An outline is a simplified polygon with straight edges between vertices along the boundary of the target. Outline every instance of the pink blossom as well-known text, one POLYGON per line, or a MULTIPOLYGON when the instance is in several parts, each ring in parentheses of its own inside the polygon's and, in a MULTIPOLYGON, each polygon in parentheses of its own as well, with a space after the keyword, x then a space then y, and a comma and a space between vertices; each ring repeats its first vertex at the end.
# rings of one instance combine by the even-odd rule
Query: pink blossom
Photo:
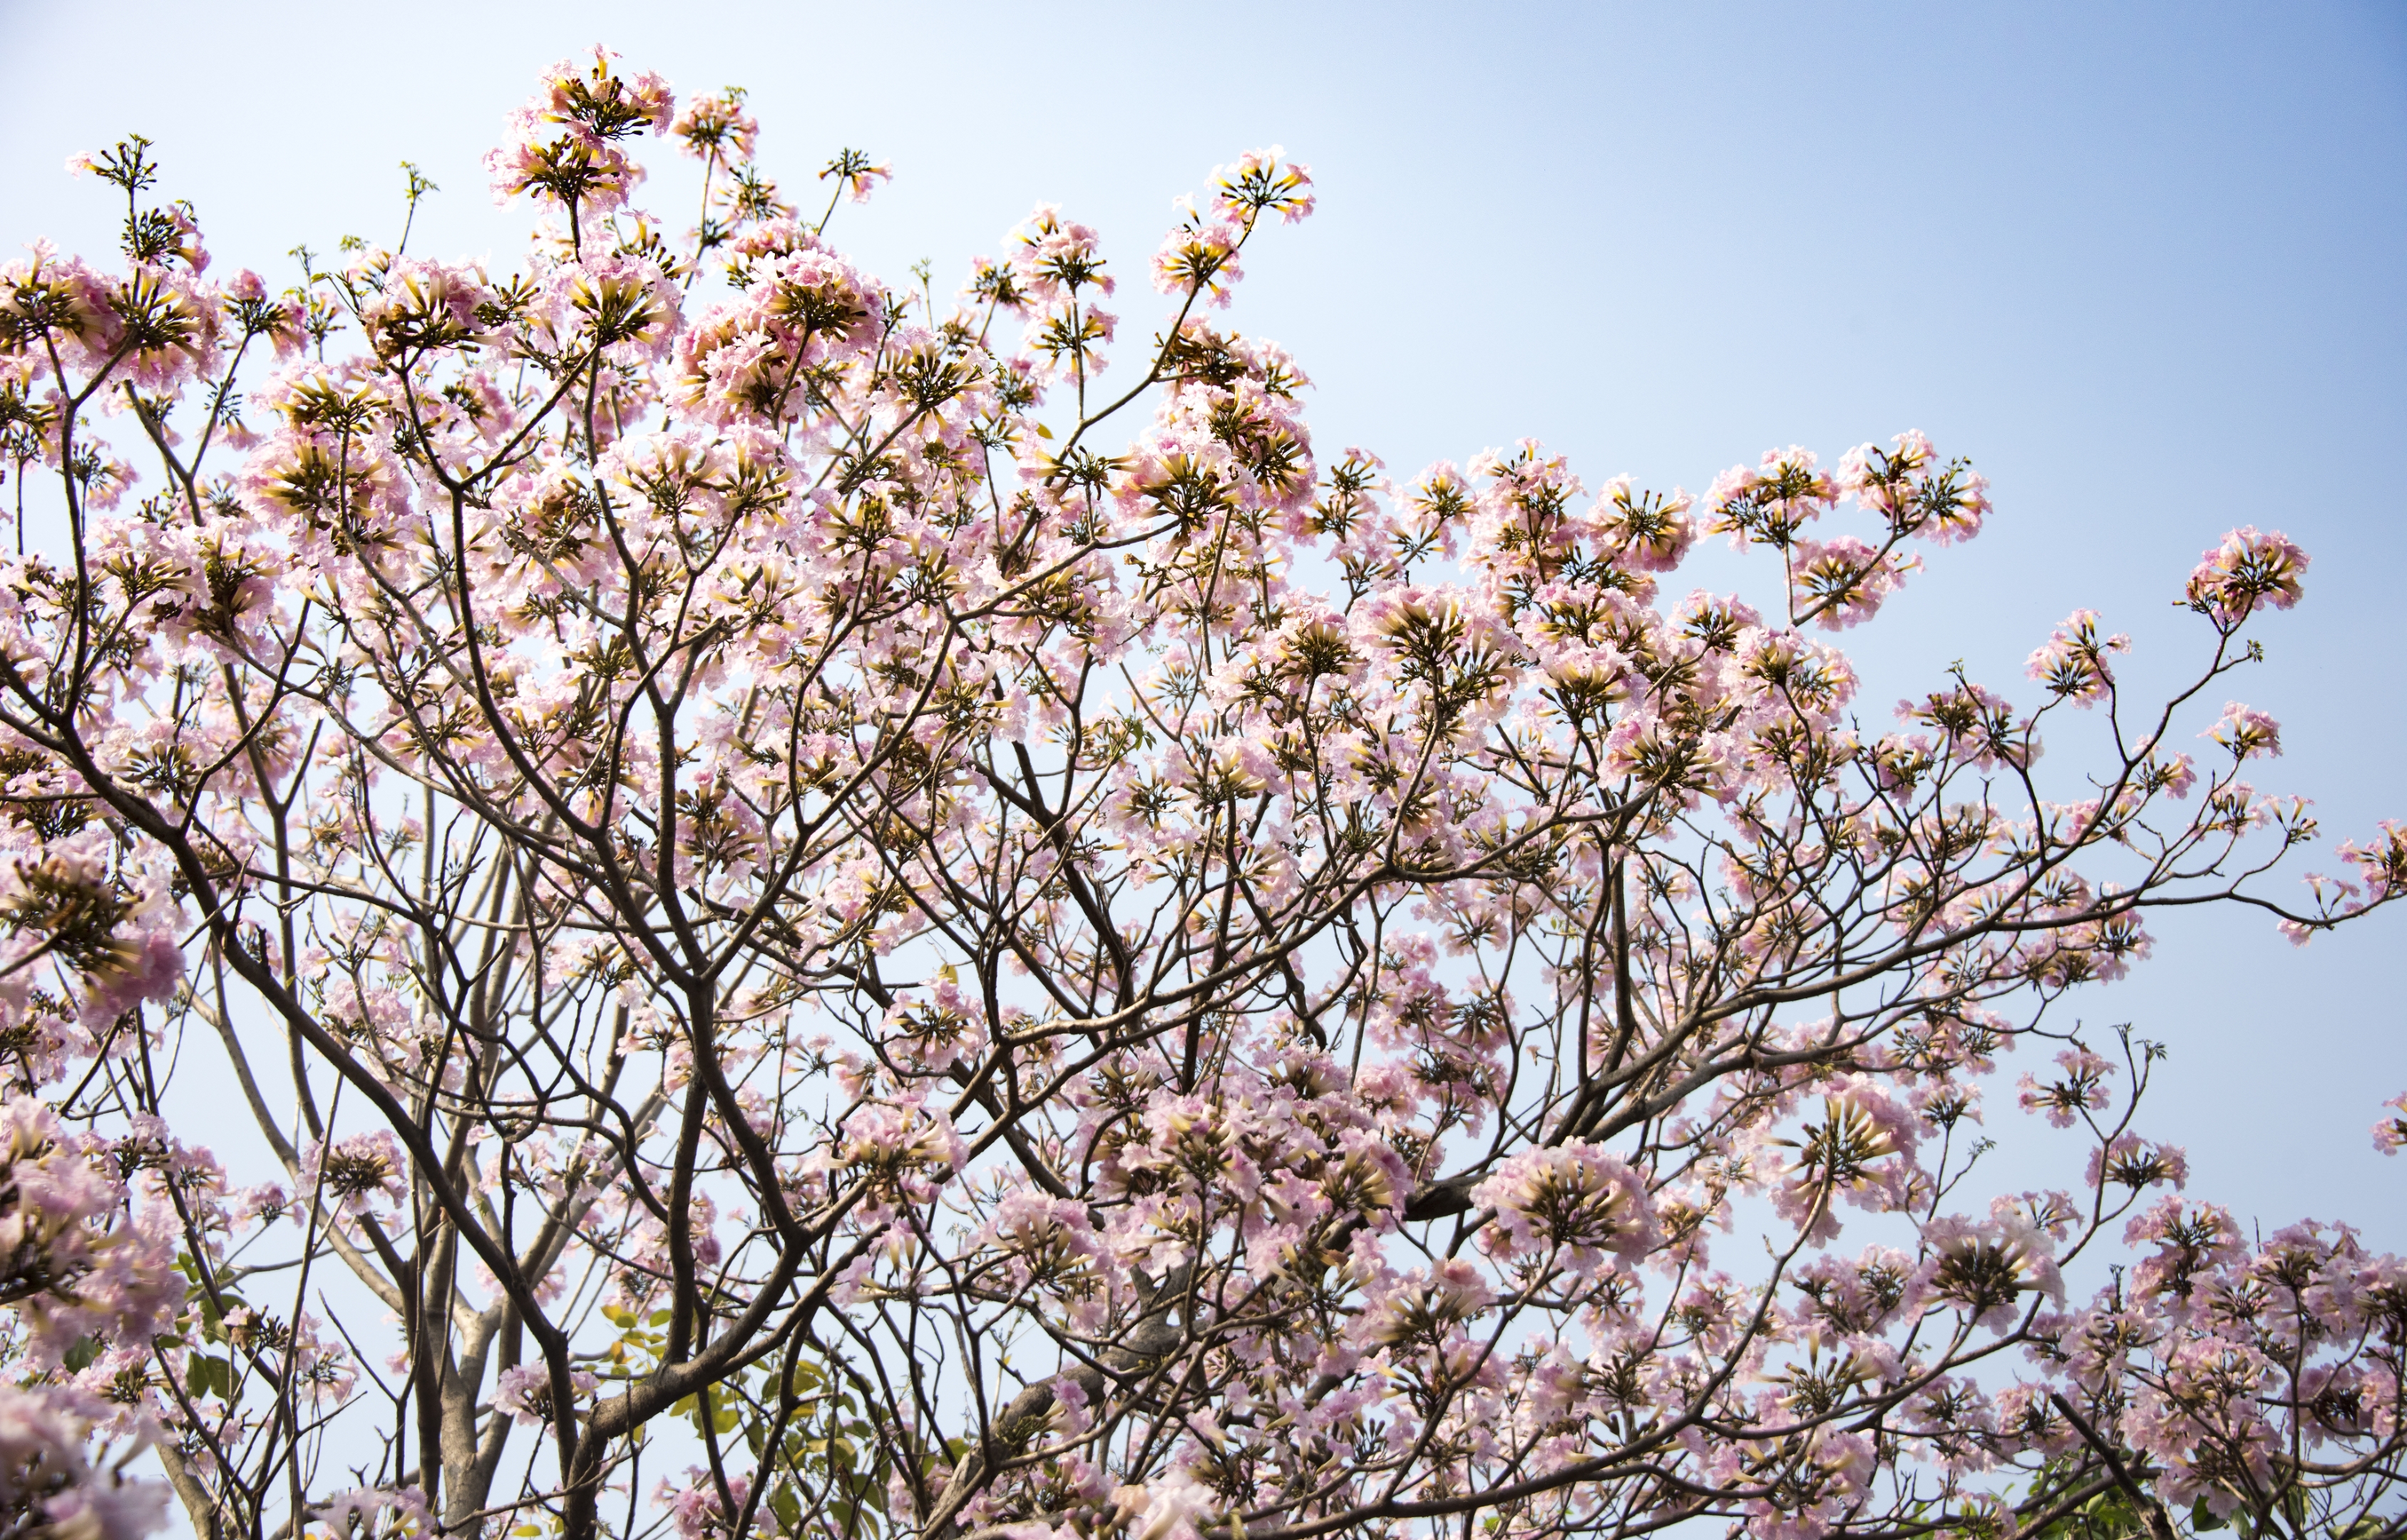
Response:
POLYGON ((2344 842, 2339 848, 2340 855, 2356 867, 2369 904, 2386 901, 2407 885, 2407 824, 2386 820, 2378 825, 2383 837, 2371 843, 2344 842))
POLYGON ((1887 452, 1867 443, 1843 456, 1835 479, 1838 489, 1883 517, 1895 535, 1914 535, 1944 545, 1974 537, 1990 507, 1986 479, 1959 460, 1941 466, 1929 439, 1917 430, 1897 435, 1887 452))
POLYGON ((1638 1174, 1594 1145, 1575 1142, 1527 1152, 1506 1161, 1474 1191, 1471 1201, 1496 1213, 1481 1242, 1494 1255, 1545 1262, 1558 1259, 1576 1273, 1594 1273, 1608 1250, 1629 1264, 1641 1258, 1657 1237, 1651 1201, 1638 1174))
POLYGON ((2092 1148, 2085 1179, 2093 1190, 2112 1181, 2135 1192, 2148 1186, 2163 1184, 2177 1190, 2186 1186, 2188 1170, 2186 1153, 2180 1147, 2149 1143, 2128 1132, 2115 1137, 2108 1146, 2092 1148))
POLYGON ((1353 1334, 1360 1340, 1372 1345, 1435 1346, 1459 1332, 1462 1324, 1483 1313, 1493 1298, 1486 1281, 1469 1261, 1451 1258, 1392 1281, 1357 1323, 1353 1334))
POLYGON ((421 1490, 411 1488, 360 1488, 342 1491, 326 1500, 318 1516, 332 1534, 358 1540, 382 1540, 402 1535, 424 1533, 432 1522, 421 1490))
POLYGON ((742 108, 746 93, 741 89, 731 88, 720 93, 693 94, 677 109, 666 132, 680 140, 683 152, 698 159, 716 158, 723 164, 742 164, 752 160, 758 131, 758 121, 742 108))
MULTIPOLYGON (((559 1413, 553 1403, 553 1384, 548 1368, 540 1362, 502 1371, 496 1379, 493 1399, 496 1407, 522 1425, 540 1426, 554 1420, 559 1413)), ((600 1384, 597 1376, 591 1372, 577 1369, 569 1374, 571 1397, 580 1403, 590 1398, 600 1384)))
POLYGON ((883 1213, 890 1204, 920 1205, 933 1200, 937 1187, 961 1168, 965 1148, 947 1117, 912 1097, 892 1102, 873 1102, 857 1108, 846 1120, 842 1138, 831 1153, 830 1162, 838 1168, 850 1169, 868 1180, 873 1194, 870 1214, 883 1213))
MULTIPOLYGON (((735 1515, 727 1512, 719 1483, 709 1470, 690 1466, 681 1481, 661 1480, 652 1499, 668 1509, 679 1540, 733 1540, 735 1515)), ((748 1476, 730 1475, 726 1485, 739 1509, 749 1498, 752 1483, 748 1476)))
POLYGON ((1685 491, 1675 488, 1669 495, 1635 490, 1627 475, 1614 478, 1601 490, 1594 518, 1602 535, 1617 552, 1617 560, 1632 571, 1658 573, 1676 570, 1692 548, 1696 534, 1695 524, 1687 515, 1694 501, 1685 491))
POLYGON ((2130 644, 2128 635, 2101 635, 2096 612, 2084 609, 2077 611, 2058 626, 2049 643, 2032 652, 2026 664, 2029 677, 2043 683, 2054 694, 2087 708, 2110 693, 2115 678, 2106 655, 2128 650, 2130 644))
POLYGON ((2184 1318, 2192 1310, 2200 1280, 2239 1259, 2243 1253, 2241 1232, 2229 1212, 2218 1206, 2168 1196, 2129 1221, 2124 1233, 2128 1245, 2154 1245, 2158 1250, 2143 1259, 2130 1275, 2134 1298, 2184 1318))
POLYGON ((2227 749, 2238 763, 2256 757, 2277 757, 2281 754, 2280 725, 2271 716, 2235 702, 2227 704, 2221 720, 2200 734, 2227 749))
POLYGON ((1786 450, 1765 451, 1759 468, 1734 467, 1715 478, 1704 499, 1713 532, 1730 534, 1734 549, 1743 549, 1754 542, 1787 548, 1804 525, 1833 506, 1841 491, 1830 476, 1816 469, 1817 456, 1802 447, 1792 446, 1786 450))
POLYGON ((611 62, 617 55, 596 46, 590 69, 565 59, 547 73, 541 92, 510 116, 508 139, 486 157, 496 203, 531 191, 541 201, 588 215, 602 214, 620 206, 645 173, 618 142, 642 131, 667 132, 674 102, 663 81, 648 71, 622 78, 611 62))
POLYGON ((431 349, 473 345, 486 335, 478 311, 492 301, 483 275, 473 267, 406 258, 374 276, 374 289, 360 309, 361 322, 377 354, 388 357, 431 349))
POLYGON ((2301 594, 2301 576, 2310 563, 2309 556, 2279 532, 2265 535, 2250 525, 2228 534, 2220 546, 2206 552, 2187 581, 2186 603, 2226 629, 2236 627, 2260 604, 2278 610, 2291 607, 2301 594))
POLYGON ((1164 294, 1198 296, 1213 305, 1224 307, 1230 302, 1234 283, 1243 277, 1238 252, 1246 234, 1241 226, 1220 221, 1206 222, 1191 216, 1189 221, 1171 231, 1156 252, 1152 262, 1154 288, 1164 294))
POLYGON ((1248 150, 1233 164, 1214 168, 1213 218, 1233 224, 1245 224, 1262 211, 1276 212, 1285 222, 1294 223, 1311 215, 1317 199, 1308 190, 1312 181, 1307 165, 1285 159, 1282 148, 1274 145, 1266 150, 1248 150))
POLYGON ((1011 238, 1016 248, 1010 264, 1017 279, 1016 294, 1041 304, 1053 305, 1090 287, 1106 295, 1118 287, 1098 250, 1100 238, 1094 228, 1063 219, 1057 205, 1040 204, 1024 221, 1011 238))
POLYGON ((93 1540, 138 1540, 165 1527, 169 1490, 163 1482, 127 1478, 113 1471, 93 1470, 85 1454, 86 1419, 74 1408, 74 1397, 55 1390, 0 1386, 0 1521, 13 1533, 89 1536, 93 1540))
POLYGON ((1922 1230, 1926 1259, 1906 1289, 1906 1307, 1910 1312, 1935 1306, 1958 1311, 1971 1324, 2000 1332, 2009 1331, 2026 1307, 2021 1296, 2034 1291, 2061 1302, 2064 1288, 2055 1262, 2053 1243, 2044 1231, 2011 1213, 1981 1224, 1945 1216, 1926 1223, 1922 1230))
POLYGON ((868 203, 878 183, 891 179, 891 166, 871 163, 861 151, 846 149, 819 174, 820 179, 834 178, 839 189, 857 204, 868 203))
POLYGON ((2055 1055, 2060 1074, 2056 1079, 2044 1083, 2027 1072, 2018 1081, 2019 1104, 2025 1111, 2044 1112, 2052 1127, 2069 1128, 2083 1113, 2103 1109, 2111 1099, 2106 1084, 2117 1072, 2116 1065, 2076 1044, 2055 1055))
POLYGON ((1871 618, 1889 593, 1899 589, 1919 560, 1887 553, 1853 535, 1840 535, 1820 542, 1800 535, 1788 541, 1793 613, 1813 618, 1826 630, 1845 629, 1871 618))
POLYGON ((375 1204, 398 1205, 406 1200, 409 1165, 396 1138, 389 1132, 373 1131, 307 1147, 301 1159, 298 1180, 320 1190, 349 1213, 365 1215, 375 1204))
POLYGON ((2407 1092, 2402 1092, 2383 1104, 2388 1115, 2374 1124, 2372 1132, 2374 1147, 2385 1155, 2396 1154, 2407 1142, 2407 1092))
POLYGON ((139 1348, 163 1328, 182 1297, 181 1279, 171 1271, 177 1242, 173 1219, 159 1204, 145 1204, 129 1216, 126 1191, 89 1159, 81 1140, 67 1132, 50 1106, 30 1097, 12 1097, 0 1106, 0 1158, 6 1162, 5 1180, 0 1180, 0 1252, 7 1275, 0 1293, 22 1318, 29 1333, 29 1358, 36 1367, 52 1367, 80 1337, 139 1348))

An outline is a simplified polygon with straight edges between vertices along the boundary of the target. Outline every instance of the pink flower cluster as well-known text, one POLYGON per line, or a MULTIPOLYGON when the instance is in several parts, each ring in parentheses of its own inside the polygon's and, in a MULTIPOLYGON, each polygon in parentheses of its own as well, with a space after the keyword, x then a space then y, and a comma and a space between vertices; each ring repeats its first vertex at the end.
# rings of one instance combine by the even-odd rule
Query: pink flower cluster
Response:
POLYGON ((7 1299, 25 1327, 24 1361, 36 1369, 54 1369, 78 1343, 120 1344, 139 1351, 166 1325, 182 1298, 181 1282, 172 1269, 178 1240, 172 1212, 156 1201, 132 1207, 125 1185, 107 1169, 108 1148, 64 1127, 49 1105, 30 1097, 14 1097, 0 1107, 0 1299, 7 1299))
POLYGON ((2229 533, 2219 546, 2205 552, 2187 582, 2186 596, 2189 606, 2226 629, 2238 625, 2260 606, 2287 610, 2300 597, 2302 575, 2311 562, 2306 553, 2278 531, 2266 535, 2251 526, 2229 533))
POLYGON ((86 1455, 86 1439, 92 1422, 74 1395, 0 1386, 0 1520, 12 1533, 88 1537, 92 1540, 137 1540, 166 1527, 169 1493, 165 1484, 153 1480, 128 1479, 119 1472, 95 1469, 86 1455))
POLYGON ((624 140, 646 130, 663 135, 672 129, 673 102, 668 87, 648 70, 622 78, 612 62, 618 55, 596 46, 589 67, 571 58, 549 69, 536 95, 510 116, 507 139, 486 157, 494 201, 504 204, 522 192, 568 211, 573 221, 604 216, 624 204, 644 172, 623 148, 624 140))

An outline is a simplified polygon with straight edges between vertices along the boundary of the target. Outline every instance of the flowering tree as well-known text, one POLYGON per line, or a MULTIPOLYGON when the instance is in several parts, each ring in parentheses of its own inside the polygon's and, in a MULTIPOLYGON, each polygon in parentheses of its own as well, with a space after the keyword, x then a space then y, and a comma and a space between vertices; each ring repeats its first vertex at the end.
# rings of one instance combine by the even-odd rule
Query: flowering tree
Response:
POLYGON ((80 164, 124 196, 124 261, 106 270, 41 247, 0 275, 0 423, 20 543, 0 600, 0 1039, 7 1056, 0 1504, 12 1534, 135 1535, 164 1520, 167 1491, 127 1462, 147 1447, 200 1534, 552 1533, 1289 1540, 1345 1533, 1636 1535, 1702 1519, 1765 1534, 2400 1533, 2407 1266, 2325 1223, 2249 1238, 2136 1119, 2158 1047, 2062 1023, 2059 998, 2144 956, 2150 910, 2221 900, 2262 907, 2301 941, 2397 896, 2407 836, 2389 825, 2293 904, 2264 883, 2313 820, 2243 777, 2280 746, 2271 717, 2217 700, 2309 563, 2282 535, 2234 532, 2187 578, 2201 662, 2170 702, 2127 700, 2100 619, 2076 613, 2032 657, 2027 707, 1953 672, 1884 731, 1852 714, 1856 675, 1828 642, 1989 513, 1984 480, 1912 432, 1823 467, 1793 448, 1688 495, 1582 482, 1534 443, 1394 480, 1371 453, 1315 449, 1289 356, 1215 321, 1263 223, 1311 211, 1308 174, 1273 150, 1226 167, 1152 257, 1160 327, 1107 377, 1115 278, 1089 228, 1040 207, 950 303, 871 279, 828 242, 829 215, 886 173, 847 150, 801 215, 761 170, 740 92, 687 99, 600 52, 550 72, 489 164, 545 218, 516 272, 362 248, 279 296, 250 273, 215 280, 189 207, 158 201, 143 140, 80 164), (2022 1106, 2060 1131, 2061 1188, 1989 1193, 1976 1180, 1985 1087, 2019 1048, 2022 1106), (700 162, 700 222, 678 242, 631 205, 648 135, 700 162), (1703 533, 1758 553, 1773 603, 1658 592, 1703 533), (2040 736, 2067 709, 2100 713, 2109 752, 2051 779, 2040 736))

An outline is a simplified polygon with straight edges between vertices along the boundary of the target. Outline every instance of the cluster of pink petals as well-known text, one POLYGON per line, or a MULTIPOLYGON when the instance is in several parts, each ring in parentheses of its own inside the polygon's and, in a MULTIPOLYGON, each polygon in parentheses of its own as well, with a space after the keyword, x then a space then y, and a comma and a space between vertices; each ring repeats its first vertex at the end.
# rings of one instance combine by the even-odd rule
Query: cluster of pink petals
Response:
POLYGON ((2403 1092, 2383 1104, 2386 1115, 2372 1127, 2374 1147, 2384 1154, 2397 1154, 2402 1147, 2407 1147, 2407 1092, 2403 1092))
POLYGON ((156 1202, 130 1205, 128 1191, 102 1163, 108 1152, 63 1124, 49 1104, 21 1095, 0 1104, 0 1156, 7 1165, 0 1186, 0 1252, 8 1275, 0 1293, 10 1300, 26 1331, 25 1359, 36 1368, 53 1368, 82 1338, 139 1348, 164 1328, 182 1299, 181 1279, 171 1270, 178 1240, 173 1213, 156 1202))
POLYGON ((95 1468, 87 1459, 86 1439, 93 1419, 88 1399, 53 1390, 0 1385, 0 1523, 14 1534, 76 1536, 80 1540, 138 1540, 165 1527, 170 1492, 163 1481, 129 1478, 120 1471, 95 1468))
POLYGON ((522 192, 592 218, 623 205, 645 171, 619 142, 639 131, 669 132, 675 101, 662 78, 648 71, 622 76, 611 62, 618 56, 597 45, 589 66, 574 59, 560 62, 548 71, 538 93, 510 116, 506 140, 485 157, 494 200, 501 205, 522 192))
POLYGON ((2189 578, 2186 590, 2188 605, 2226 627, 2238 624, 2260 605, 2272 609, 2288 609, 2300 597, 2302 575, 2311 562, 2307 554, 2279 531, 2265 535, 2249 526, 2229 533, 2219 546, 2205 552, 2189 578))
POLYGON ((1512 1156, 1473 1191, 1473 1203, 1494 1211, 1494 1223, 1482 1238, 1482 1247, 1499 1257, 1560 1261, 1576 1273, 1593 1273, 1608 1251, 1629 1265, 1646 1254, 1658 1240, 1652 1200, 1640 1175, 1599 1146, 1575 1142, 1512 1156))

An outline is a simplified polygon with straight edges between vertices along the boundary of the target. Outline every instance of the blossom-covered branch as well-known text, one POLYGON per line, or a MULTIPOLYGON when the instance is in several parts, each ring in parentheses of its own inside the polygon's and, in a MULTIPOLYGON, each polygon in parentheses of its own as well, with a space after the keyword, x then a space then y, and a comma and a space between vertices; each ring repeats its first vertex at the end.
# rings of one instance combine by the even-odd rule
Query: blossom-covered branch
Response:
POLYGON ((34 252, 0 274, 0 445, 11 476, 43 478, 0 604, 0 993, 10 1369, 0 1507, 28 1533, 142 1533, 165 1494, 114 1451, 152 1449, 190 1522, 207 1535, 463 1533, 1182 1540, 1372 1533, 1636 1535, 1710 1519, 1764 1536, 2001 1534, 2066 1519, 2370 1534, 2399 1513, 2407 1267, 2326 1222, 2251 1239, 2144 1121, 2158 1045, 2066 1020, 2063 998, 2144 958, 2156 910, 2255 905, 2301 940, 2387 905, 2407 875, 2400 830, 2339 847, 2350 877, 2272 881, 2314 820, 2253 782, 2281 727, 2229 695, 2309 565, 2284 535, 2234 531, 2181 586, 2199 661, 2170 700, 2133 701, 2116 674, 2133 641, 2079 610, 2031 655, 2025 705, 1956 669, 1883 719, 1830 641, 1994 513, 1982 476, 1911 432, 1822 463, 1792 447, 1687 492, 1583 479, 1533 441, 1396 477, 1370 451, 1315 444, 1296 360, 1222 321, 1265 230, 1313 211, 1309 171, 1275 149, 1224 166, 1150 258, 1159 320, 1133 325, 1098 232, 1040 206, 947 302, 863 272, 828 233, 890 170, 845 149, 814 222, 780 195, 740 90, 688 98, 601 50, 551 70, 488 161, 494 194, 544 221, 513 266, 357 248, 284 293, 211 264, 139 139, 80 163, 125 198, 121 262, 34 252), (2048 1055, 2016 1091, 2059 1185, 1987 1189, 1985 1091, 2048 1055), (1766 606, 1676 582, 1703 533, 1757 553, 1766 606), (684 235, 635 206, 659 138, 692 161, 684 235), (2043 735, 2068 708, 2104 719, 2093 761, 2043 768, 2043 735))

